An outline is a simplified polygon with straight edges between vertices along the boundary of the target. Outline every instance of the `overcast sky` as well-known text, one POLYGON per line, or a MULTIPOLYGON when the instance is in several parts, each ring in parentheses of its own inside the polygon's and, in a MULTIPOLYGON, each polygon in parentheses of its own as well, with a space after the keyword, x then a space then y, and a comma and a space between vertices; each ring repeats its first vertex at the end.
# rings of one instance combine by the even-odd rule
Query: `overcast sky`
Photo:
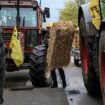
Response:
MULTIPOLYGON (((50 19, 47 19, 48 22, 55 22, 59 20, 59 13, 60 9, 64 8, 65 4, 67 1, 68 0, 41 0, 41 1, 41 5, 42 9, 45 7, 49 7, 50 8, 50 12, 51 16, 50 19)), ((37 0, 39 1, 40 1, 40 0, 37 0)))

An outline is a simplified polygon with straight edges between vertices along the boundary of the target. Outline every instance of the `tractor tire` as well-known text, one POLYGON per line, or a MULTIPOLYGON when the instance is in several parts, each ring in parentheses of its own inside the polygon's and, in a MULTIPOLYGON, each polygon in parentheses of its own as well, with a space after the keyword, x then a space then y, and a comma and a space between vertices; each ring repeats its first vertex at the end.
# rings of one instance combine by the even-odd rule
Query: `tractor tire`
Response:
POLYGON ((46 76, 46 66, 47 68, 46 60, 46 56, 45 51, 46 53, 45 45, 38 45, 40 46, 36 46, 32 51, 31 56, 30 54, 29 65, 30 71, 29 72, 30 78, 33 86, 38 87, 47 87, 48 86, 46 76))
POLYGON ((100 77, 101 89, 103 101, 103 105, 105 105, 105 29, 101 31, 103 32, 100 33, 99 48, 99 67, 100 77))
POLYGON ((92 96, 100 95, 101 92, 100 85, 98 78, 96 75, 96 74, 93 62, 93 57, 92 48, 93 44, 91 38, 90 41, 87 37, 86 39, 87 34, 85 20, 84 22, 84 17, 82 16, 81 15, 79 27, 80 31, 80 37, 79 35, 80 39, 80 53, 81 59, 82 73, 85 86, 89 95, 94 95, 92 96))

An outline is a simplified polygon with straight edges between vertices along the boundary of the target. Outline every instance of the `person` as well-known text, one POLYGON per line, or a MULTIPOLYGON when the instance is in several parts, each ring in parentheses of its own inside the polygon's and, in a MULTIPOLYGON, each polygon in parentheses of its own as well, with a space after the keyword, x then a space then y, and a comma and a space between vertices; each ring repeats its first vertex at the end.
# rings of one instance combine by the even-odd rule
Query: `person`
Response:
MULTIPOLYGON (((58 85, 56 73, 55 69, 53 69, 52 71, 51 69, 51 74, 53 85, 52 83, 51 88, 55 88, 59 86, 58 85)), ((62 81, 63 87, 64 88, 66 88, 67 85, 66 82, 65 74, 63 68, 58 68, 59 73, 62 81)))
POLYGON ((2 36, 2 29, 0 27, 0 104, 3 104, 3 100, 4 102, 3 97, 3 93, 5 80, 5 66, 6 68, 5 61, 5 57, 4 59, 5 53, 4 42, 2 36))
MULTIPOLYGON (((52 70, 51 71, 51 75, 53 84, 51 84, 51 88, 55 88, 59 86, 58 85, 56 73, 55 69, 54 69, 52 70)), ((64 88, 68 85, 66 83, 65 74, 63 68, 58 68, 59 73, 62 81, 63 87, 64 88)), ((50 30, 53 25, 53 23, 49 23, 51 24, 48 24, 47 28, 48 34, 47 32, 45 39, 47 40, 45 40, 47 48, 46 46, 47 49, 48 47, 48 40, 50 37, 50 30)))

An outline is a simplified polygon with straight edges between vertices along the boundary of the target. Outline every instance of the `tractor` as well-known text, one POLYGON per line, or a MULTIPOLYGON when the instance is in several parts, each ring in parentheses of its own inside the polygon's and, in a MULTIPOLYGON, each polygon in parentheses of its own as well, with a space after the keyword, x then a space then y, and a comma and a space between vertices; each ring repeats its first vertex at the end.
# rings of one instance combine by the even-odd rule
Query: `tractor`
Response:
POLYGON ((79 6, 78 15, 79 34, 80 40, 80 48, 82 67, 82 71, 84 83, 87 90, 89 94, 95 96, 97 95, 102 96, 103 101, 103 105, 105 105, 105 0, 89 0, 79 6), (92 4, 92 8, 91 6, 92 4))
POLYGON ((6 53, 6 57, 7 71, 14 71, 22 69, 29 69, 30 78, 34 86, 45 86, 47 85, 46 74, 45 76, 46 70, 46 66, 45 61, 46 63, 45 56, 46 51, 45 44, 44 45, 43 42, 44 37, 47 32, 47 30, 42 28, 42 24, 46 21, 46 17, 50 18, 49 8, 45 8, 43 11, 36 0, 0 0, 0 26, 3 30, 2 35, 3 33, 3 37, 5 44, 6 53), (16 24, 20 37, 20 40, 24 57, 24 62, 21 66, 17 67, 13 60, 12 58, 11 60, 10 54, 11 50, 10 49, 10 43, 12 35, 13 29, 16 24))

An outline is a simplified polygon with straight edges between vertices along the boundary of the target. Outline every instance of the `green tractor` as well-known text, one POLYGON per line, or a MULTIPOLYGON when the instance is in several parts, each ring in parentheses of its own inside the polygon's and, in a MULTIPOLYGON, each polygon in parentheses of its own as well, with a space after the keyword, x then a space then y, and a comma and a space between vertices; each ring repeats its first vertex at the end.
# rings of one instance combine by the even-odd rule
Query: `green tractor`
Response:
POLYGON ((84 83, 87 90, 90 95, 100 95, 102 92, 103 104, 104 105, 105 105, 105 0, 89 0, 84 3, 80 2, 81 5, 79 6, 78 17, 79 30, 80 44, 81 61, 82 63, 82 71, 84 83))

